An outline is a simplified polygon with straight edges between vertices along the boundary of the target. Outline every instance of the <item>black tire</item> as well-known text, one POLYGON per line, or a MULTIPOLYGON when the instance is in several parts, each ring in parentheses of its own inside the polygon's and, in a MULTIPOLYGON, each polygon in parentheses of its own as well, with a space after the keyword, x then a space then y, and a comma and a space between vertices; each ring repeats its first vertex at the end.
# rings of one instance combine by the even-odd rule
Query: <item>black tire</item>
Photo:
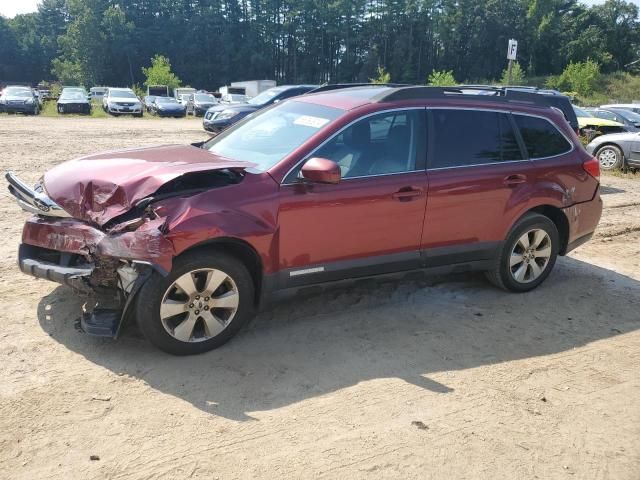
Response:
POLYGON ((134 114, 134 117, 138 118, 142 118, 143 117, 143 113, 141 112, 138 114, 134 114))
POLYGON ((168 276, 163 277, 155 271, 139 292, 136 307, 136 315, 139 326, 142 332, 149 341, 161 350, 174 355, 189 355, 203 353, 219 347, 231 339, 255 314, 255 289, 252 277, 244 264, 233 257, 218 251, 200 251, 189 253, 177 258, 174 262, 172 271, 168 276), (223 330, 215 336, 206 340, 185 342, 175 338, 165 329, 160 316, 160 307, 166 292, 178 278, 186 273, 205 268, 214 268, 227 274, 235 283, 238 289, 239 301, 237 311, 223 330))
POLYGON ((502 289, 513 292, 527 292, 537 287, 548 277, 554 266, 559 252, 560 238, 557 228, 553 221, 543 215, 535 213, 528 213, 515 224, 504 243, 499 256, 495 261, 493 268, 486 272, 486 276, 491 283, 502 289), (526 233, 534 229, 543 230, 548 235, 551 245, 551 251, 550 256, 540 275, 532 281, 521 282, 514 278, 511 265, 511 256, 518 241, 526 233))
POLYGON ((608 144, 601 147, 596 151, 595 156, 598 160, 602 170, 614 170, 622 168, 624 161, 624 155, 622 151, 617 145, 608 144))

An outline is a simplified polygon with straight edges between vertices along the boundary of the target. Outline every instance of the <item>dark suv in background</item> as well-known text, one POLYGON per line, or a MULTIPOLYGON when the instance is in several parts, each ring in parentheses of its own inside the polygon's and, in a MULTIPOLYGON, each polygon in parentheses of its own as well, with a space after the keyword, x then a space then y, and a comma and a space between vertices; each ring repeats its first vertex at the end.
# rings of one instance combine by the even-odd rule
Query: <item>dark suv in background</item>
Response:
POLYGON ((368 86, 300 96, 269 107, 202 144, 165 146, 91 155, 55 166, 34 189, 8 173, 10 188, 22 208, 34 214, 24 225, 18 265, 27 274, 67 284, 77 289, 113 292, 122 302, 119 306, 83 314, 81 325, 89 333, 116 337, 126 318, 135 317, 146 337, 161 349, 176 354, 200 353, 221 345, 239 331, 264 301, 284 292, 340 280, 421 269, 433 273, 484 271, 492 283, 511 292, 527 292, 539 286, 552 271, 557 259, 591 238, 601 216, 598 161, 588 154, 560 111, 549 106, 544 95, 508 90, 492 92, 443 88, 368 86))
POLYGON ((273 104, 292 97, 304 94, 318 87, 317 85, 285 85, 272 88, 265 91, 250 99, 246 103, 227 105, 217 105, 208 109, 204 115, 203 122, 204 129, 210 132, 218 133, 250 114, 273 104))

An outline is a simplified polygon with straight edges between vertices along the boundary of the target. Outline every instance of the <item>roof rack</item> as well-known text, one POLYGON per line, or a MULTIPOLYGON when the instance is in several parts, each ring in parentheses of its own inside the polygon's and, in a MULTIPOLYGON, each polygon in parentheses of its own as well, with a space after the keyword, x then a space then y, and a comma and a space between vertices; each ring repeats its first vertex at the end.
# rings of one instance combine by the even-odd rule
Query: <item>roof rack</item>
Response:
POLYGON ((360 83, 339 83, 337 84, 324 84, 306 93, 308 94, 317 93, 336 90, 343 89, 358 87, 390 87, 394 88, 410 86, 409 84, 392 83, 384 84, 360 83))
POLYGON ((550 106, 546 99, 546 95, 518 90, 509 88, 486 86, 465 86, 443 87, 413 86, 395 88, 390 91, 385 91, 372 98, 372 102, 385 102, 403 100, 439 99, 465 96, 465 100, 488 100, 490 95, 490 101, 518 103, 523 103, 542 106, 550 106))

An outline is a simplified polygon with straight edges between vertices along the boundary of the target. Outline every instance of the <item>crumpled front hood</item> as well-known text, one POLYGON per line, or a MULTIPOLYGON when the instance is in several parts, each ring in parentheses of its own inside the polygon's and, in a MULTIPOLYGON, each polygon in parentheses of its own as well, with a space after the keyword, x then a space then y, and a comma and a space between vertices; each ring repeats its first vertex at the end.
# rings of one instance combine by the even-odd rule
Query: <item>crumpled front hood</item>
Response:
POLYGON ((101 226, 110 220, 128 211, 140 200, 151 195, 163 185, 187 173, 227 169, 243 170, 254 165, 244 162, 238 162, 217 156, 205 150, 189 145, 169 145, 165 146, 108 152, 84 157, 66 162, 48 171, 44 177, 44 187, 49 197, 75 218, 91 222, 101 226))

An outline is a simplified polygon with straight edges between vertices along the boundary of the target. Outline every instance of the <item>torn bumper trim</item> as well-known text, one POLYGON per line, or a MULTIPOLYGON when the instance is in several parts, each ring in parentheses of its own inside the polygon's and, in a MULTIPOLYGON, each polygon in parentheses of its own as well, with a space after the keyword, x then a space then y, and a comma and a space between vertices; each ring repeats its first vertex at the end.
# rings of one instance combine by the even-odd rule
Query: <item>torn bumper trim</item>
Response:
POLYGON ((164 219, 150 220, 133 232, 126 232, 110 235, 84 222, 73 219, 57 219, 34 216, 26 220, 23 230, 22 243, 65 253, 71 253, 80 255, 87 259, 87 263, 96 263, 100 257, 134 261, 150 264, 160 272, 165 274, 171 270, 174 253, 173 245, 159 229, 164 224, 164 219))
POLYGON ((37 249, 29 245, 21 244, 19 248, 18 263, 20 268, 23 273, 39 278, 48 280, 72 287, 72 288, 83 291, 90 291, 88 280, 93 272, 94 266, 90 265, 80 267, 76 266, 64 266, 38 258, 37 249))

